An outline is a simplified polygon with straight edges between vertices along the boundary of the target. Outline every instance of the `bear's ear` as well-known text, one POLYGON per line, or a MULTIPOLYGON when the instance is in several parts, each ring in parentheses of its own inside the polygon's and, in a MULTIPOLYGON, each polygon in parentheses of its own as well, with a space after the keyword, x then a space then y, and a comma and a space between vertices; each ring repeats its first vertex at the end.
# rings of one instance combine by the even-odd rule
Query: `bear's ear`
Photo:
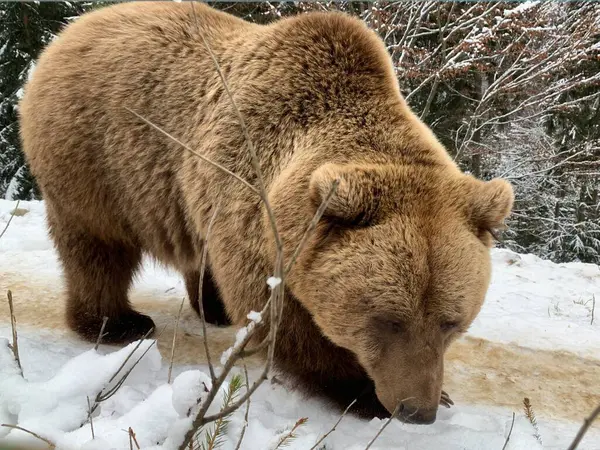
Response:
POLYGON ((487 182, 477 181, 478 186, 473 194, 471 216, 472 221, 479 231, 491 231, 504 228, 504 220, 510 215, 514 200, 514 195, 512 186, 506 181, 502 179, 494 179, 487 182))
POLYGON ((320 206, 331 190, 333 184, 337 179, 338 185, 325 210, 323 217, 335 220, 346 225, 363 226, 369 224, 373 219, 377 211, 382 192, 385 189, 383 185, 383 174, 378 166, 370 166, 326 164, 317 169, 311 176, 309 188, 311 201, 316 208, 320 206))

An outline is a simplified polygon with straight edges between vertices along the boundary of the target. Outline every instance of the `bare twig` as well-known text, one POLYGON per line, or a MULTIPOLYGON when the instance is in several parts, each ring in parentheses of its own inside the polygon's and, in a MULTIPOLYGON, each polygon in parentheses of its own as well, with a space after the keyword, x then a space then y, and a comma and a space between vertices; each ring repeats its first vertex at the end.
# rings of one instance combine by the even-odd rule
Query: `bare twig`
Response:
POLYGON ((285 445, 286 445, 286 441, 290 440, 290 439, 294 438, 294 433, 297 429, 308 421, 308 417, 306 417, 298 419, 290 431, 283 436, 279 441, 274 450, 276 450, 280 448, 285 445))
POLYGON ((104 333, 105 328, 108 321, 108 317, 104 316, 103 319, 102 325, 97 339, 96 343, 94 347, 94 350, 97 351, 105 334, 104 333))
MULTIPOLYGON (((124 383, 129 375, 150 349, 158 342, 155 339, 142 354, 122 376, 113 387, 105 392, 103 388, 96 396, 93 405, 89 413, 90 417, 95 411, 101 402, 102 402, 113 396, 124 383)), ((124 367, 141 345, 144 340, 155 330, 152 328, 141 338, 135 346, 109 380, 106 386, 109 386, 116 378, 124 367)), ((164 332, 164 327, 163 329, 157 338, 164 332)))
POLYGON ((186 150, 197 157, 229 175, 244 185, 249 189, 259 195, 260 195, 257 189, 245 180, 221 165, 213 161, 201 154, 195 151, 190 147, 143 116, 127 107, 124 108, 141 120, 173 141, 181 146, 186 150))
POLYGON ((206 416, 209 407, 233 366, 243 354, 245 348, 253 337, 257 329, 265 325, 265 319, 250 329, 243 340, 235 347, 225 363, 222 371, 218 377, 214 377, 211 389, 204 399, 193 421, 191 429, 187 432, 183 442, 179 448, 183 450, 189 445, 198 429, 204 425, 227 415, 234 411, 246 402, 267 377, 273 364, 277 333, 283 307, 283 300, 285 280, 285 269, 283 257, 283 243, 277 227, 274 213, 270 204, 261 169, 260 162, 243 117, 235 101, 226 79, 220 67, 218 60, 198 23, 194 3, 191 3, 191 9, 198 34, 202 40, 217 72, 234 113, 237 118, 256 174, 258 189, 254 189, 258 194, 265 208, 275 243, 276 252, 273 276, 278 282, 271 287, 271 294, 260 313, 263 318, 269 312, 269 328, 268 335, 259 346, 267 346, 267 361, 260 376, 255 381, 238 400, 218 413, 211 416, 206 416))
POLYGON ((216 378, 214 367, 212 363, 211 358, 208 341, 206 322, 203 303, 203 291, 202 286, 205 275, 208 253, 208 241, 209 241, 214 223, 220 208, 220 203, 214 209, 204 239, 204 244, 201 259, 199 281, 198 304, 202 324, 203 336, 203 342, 212 384, 214 385, 216 378))
POLYGON ((282 246, 282 242, 277 229, 275 217, 267 197, 267 191, 264 184, 264 179, 257 154, 252 140, 251 140, 244 118, 239 109, 231 91, 229 85, 217 59, 208 41, 199 26, 195 9, 194 2, 191 5, 197 31, 213 63, 215 70, 220 78, 224 89, 239 123, 246 145, 251 157, 252 164, 257 176, 258 185, 258 192, 266 209, 271 227, 273 231, 277 249, 281 250, 282 246))
POLYGON ((88 419, 89 417, 91 431, 92 439, 95 439, 95 434, 94 430, 92 413, 92 409, 90 401, 89 396, 86 396, 87 403, 88 407, 88 419))
POLYGON ((584 436, 591 426, 592 424, 597 418, 600 414, 600 404, 595 409, 590 416, 585 419, 583 424, 577 434, 575 438, 567 450, 575 450, 578 446, 582 440, 584 436))
POLYGON ((505 440, 502 450, 504 450, 507 448, 512 432, 514 425, 515 419, 515 415, 514 411, 512 415, 512 419, 511 428, 510 426, 509 432, 505 440))
POLYGON ((250 329, 243 340, 234 350, 225 363, 221 374, 214 379, 210 390, 194 419, 191 427, 186 434, 182 443, 179 448, 184 450, 192 440, 197 430, 205 424, 211 422, 229 414, 234 411, 245 402, 267 377, 273 362, 275 341, 279 319, 278 313, 280 309, 279 303, 282 303, 284 282, 283 249, 283 244, 276 225, 275 217, 268 199, 267 191, 265 187, 259 160, 250 137, 244 120, 237 106, 218 62, 198 23, 194 3, 190 3, 198 34, 201 38, 213 62, 215 68, 223 84, 224 89, 237 117, 251 157, 252 164, 255 170, 258 182, 258 193, 266 210, 275 240, 277 253, 273 276, 279 279, 280 283, 271 290, 271 295, 261 313, 262 317, 270 309, 269 345, 267 361, 261 375, 247 391, 245 395, 231 406, 222 409, 217 415, 205 416, 209 407, 233 366, 240 356, 241 352, 252 338, 257 329, 263 325, 264 321, 250 329))
POLYGON ((128 430, 128 432, 130 440, 130 447, 132 447, 132 444, 135 444, 136 449, 140 450, 141 447, 140 446, 136 438, 136 434, 135 433, 131 427, 129 427, 128 430))
POLYGON ((9 307, 11 323, 12 335, 12 350, 16 361, 20 371, 21 375, 23 375, 23 371, 20 359, 18 343, 18 339, 16 321, 16 317, 14 311, 14 307, 13 303, 12 292, 8 289, 7 295, 9 307))
MULTIPOLYGON (((253 393, 267 377, 270 365, 268 360, 260 376, 241 398, 230 406, 211 416, 205 416, 208 409, 239 356, 239 350, 233 352, 226 362, 221 373, 215 381, 194 419, 192 427, 187 433, 183 443, 179 448, 184 450, 195 434, 195 431, 207 423, 209 423, 234 411, 250 397, 253 393)), ((250 330, 239 344, 238 349, 243 349, 252 338, 255 332, 262 325, 260 324, 250 330)), ((271 296, 261 312, 262 316, 270 307, 272 300, 271 296)))
POLYGON ((591 318, 590 325, 593 325, 594 320, 595 308, 596 304, 595 293, 592 297, 592 301, 591 318))
POLYGON ((390 424, 393 419, 395 419, 401 407, 404 400, 400 402, 399 402, 395 409, 391 415, 386 421, 377 433, 364 449, 368 450, 379 437, 387 426, 390 424))
POLYGON ((42 441, 46 443, 51 449, 55 449, 56 445, 54 443, 47 439, 31 431, 16 425, 4 424, 0 424, 0 426, 19 430, 29 434, 42 441))
POLYGON ((180 319, 184 302, 186 297, 184 297, 181 302, 176 320, 174 331, 171 351, 169 368, 168 371, 168 379, 167 381, 170 385, 172 376, 172 371, 174 359, 176 344, 177 333, 180 319))
MULTIPOLYGON (((250 407, 250 397, 248 396, 246 403, 246 408, 244 417, 244 421, 237 444, 234 450, 239 450, 241 446, 248 424, 249 411, 250 407)), ((247 368, 245 362, 243 365, 245 377, 245 383, 247 392, 249 388, 249 380, 247 368)))
POLYGON ((327 432, 315 443, 313 447, 310 448, 310 450, 316 450, 317 446, 326 439, 329 435, 335 431, 337 427, 341 422, 353 405, 356 403, 357 399, 354 399, 343 412, 331 429, 327 432))
POLYGON ((7 230, 13 218, 16 214, 17 209, 20 203, 20 199, 19 201, 18 199, 16 205, 9 218, 3 230, 0 234, 0 237, 1 239, 7 230))

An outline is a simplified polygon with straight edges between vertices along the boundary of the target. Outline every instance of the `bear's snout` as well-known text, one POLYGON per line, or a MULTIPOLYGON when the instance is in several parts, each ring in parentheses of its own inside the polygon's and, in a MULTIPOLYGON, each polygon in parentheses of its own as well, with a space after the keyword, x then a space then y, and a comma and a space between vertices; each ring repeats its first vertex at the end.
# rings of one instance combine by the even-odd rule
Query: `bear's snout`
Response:
POLYGON ((403 403, 400 407, 398 414, 398 418, 403 422, 413 424, 424 424, 422 425, 432 424, 435 422, 437 413, 437 408, 421 408, 405 403, 403 403))

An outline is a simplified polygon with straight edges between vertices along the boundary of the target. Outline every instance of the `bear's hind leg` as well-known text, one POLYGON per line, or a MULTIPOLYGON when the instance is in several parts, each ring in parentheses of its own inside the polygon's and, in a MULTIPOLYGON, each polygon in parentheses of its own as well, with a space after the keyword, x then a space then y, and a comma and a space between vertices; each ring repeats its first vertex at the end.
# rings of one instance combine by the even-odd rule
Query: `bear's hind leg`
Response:
MULTIPOLYGON (((208 323, 219 326, 225 326, 231 324, 226 312, 222 299, 208 267, 206 267, 202 286, 202 299, 205 321, 208 323)), ((199 293, 200 275, 199 271, 192 271, 184 274, 185 285, 192 308, 200 315, 199 302, 199 293)))
POLYGON ((71 224, 60 224, 49 207, 48 218, 50 230, 60 257, 66 278, 67 290, 67 321, 70 328, 87 340, 94 341, 98 337, 104 317, 109 317, 102 338, 102 343, 124 343, 139 339, 156 326, 151 318, 133 310, 129 303, 127 295, 133 276, 141 261, 141 250, 120 242, 107 242, 71 224))

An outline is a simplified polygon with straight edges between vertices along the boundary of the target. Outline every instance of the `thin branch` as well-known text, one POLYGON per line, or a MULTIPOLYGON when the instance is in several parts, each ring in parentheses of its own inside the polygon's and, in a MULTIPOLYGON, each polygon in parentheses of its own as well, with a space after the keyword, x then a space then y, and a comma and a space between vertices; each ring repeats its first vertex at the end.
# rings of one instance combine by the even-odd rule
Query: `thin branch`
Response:
POLYGON ((172 376, 172 371, 174 359, 176 344, 177 333, 183 306, 184 305, 185 297, 184 297, 181 302, 176 320, 173 337, 172 344, 169 367, 168 372, 168 379, 167 381, 170 385, 172 376))
POLYGON ((402 405, 402 401, 400 402, 399 402, 392 414, 386 421, 384 424, 373 438, 368 444, 365 448, 365 450, 368 450, 379 437, 385 429, 397 415, 402 405))
POLYGON ((55 449, 56 445, 49 440, 31 431, 16 425, 4 424, 0 424, 0 426, 19 430, 29 434, 42 441, 46 443, 51 449, 55 449))
POLYGON ((13 353, 22 377, 23 371, 19 354, 18 339, 16 320, 16 317, 14 312, 14 308, 12 294, 11 290, 7 290, 7 294, 10 314, 12 334, 12 349, 13 353))
POLYGON ((245 180, 221 165, 213 161, 201 154, 195 151, 190 147, 166 131, 143 116, 127 107, 124 108, 141 120, 173 141, 181 146, 186 150, 192 154, 234 178, 256 194, 261 195, 257 189, 245 180))
POLYGON ((95 351, 97 351, 101 343, 102 339, 105 335, 104 332, 106 325, 108 321, 108 317, 104 316, 103 319, 102 325, 97 339, 94 348, 95 351))
POLYGON ((210 220, 204 240, 203 253, 202 251, 199 280, 199 290, 198 294, 199 298, 199 308, 203 332, 203 342, 212 383, 214 384, 216 379, 215 371, 212 362, 209 348, 206 323, 203 302, 203 296, 202 287, 206 268, 208 253, 208 242, 212 232, 212 228, 220 207, 218 204, 215 208, 210 220))
POLYGON ((7 230, 12 220, 16 213, 18 207, 20 203, 20 199, 19 201, 18 199, 14 209, 13 210, 10 217, 3 230, 0 234, 0 239, 1 239, 7 230))
POLYGON ((312 450, 316 450, 317 446, 326 439, 329 435, 335 431, 337 427, 341 422, 353 405, 356 403, 357 399, 356 399, 351 402, 338 419, 330 430, 323 435, 314 445, 314 446, 309 449, 312 450))
POLYGON ((595 409, 590 416, 585 419, 583 424, 577 434, 575 438, 567 450, 575 450, 578 446, 589 429, 594 421, 595 421, 600 414, 600 404, 595 409))
POLYGON ((515 418, 515 414, 513 411, 512 417, 512 421, 510 429, 503 446, 501 450, 505 450, 507 448, 512 432, 514 426, 515 418))
POLYGON ((137 440, 136 435, 132 428, 130 427, 128 428, 128 432, 130 439, 130 446, 132 441, 135 445, 137 450, 140 450, 141 448, 137 440))
MULTIPOLYGON (((106 400, 114 395, 122 385, 132 371, 151 348, 157 343, 155 339, 136 361, 132 365, 130 369, 124 373, 114 386, 106 392, 104 392, 104 388, 97 394, 92 407, 89 413, 89 418, 93 414, 101 402, 106 400)), ((152 327, 138 342, 109 380, 106 386, 109 386, 116 378, 129 360, 138 349, 142 343, 154 330, 152 327)), ((164 327, 163 329, 157 338, 164 332, 164 327)))
POLYGON ((93 423, 92 411, 92 407, 90 401, 89 396, 86 396, 87 403, 88 407, 88 419, 89 417, 91 431, 92 439, 95 439, 95 435, 93 423))
POLYGON ((266 379, 272 365, 274 356, 275 339, 280 318, 278 314, 280 308, 278 303, 282 302, 284 289, 283 244, 277 228, 274 214, 270 205, 261 170, 259 160, 250 137, 244 120, 232 95, 224 75, 215 56, 198 23, 194 3, 190 3, 197 31, 201 38, 211 58, 235 113, 237 117, 251 157, 252 164, 255 170, 259 186, 258 191, 262 202, 265 206, 275 240, 277 252, 273 276, 279 279, 280 283, 273 288, 270 296, 261 312, 262 317, 270 309, 269 347, 267 361, 261 375, 247 391, 244 396, 232 405, 211 416, 205 416, 216 395, 235 363, 239 358, 241 352, 253 337, 257 329, 264 325, 264 321, 251 328, 226 361, 220 375, 213 382, 211 388, 196 414, 191 427, 187 432, 182 443, 179 448, 184 450, 192 440, 197 430, 205 424, 211 422, 229 414, 239 408, 260 385, 266 379))
POLYGON ((285 445, 287 445, 286 442, 294 437, 294 433, 297 429, 308 421, 308 417, 305 417, 298 419, 290 431, 283 436, 279 441, 274 450, 276 450, 280 448, 285 445))
POLYGON ((267 199, 267 192, 264 184, 264 180, 258 157, 252 140, 251 140, 244 118, 239 109, 227 82, 226 78, 214 53, 204 34, 199 26, 195 9, 194 3, 190 3, 194 17, 196 28, 199 35, 213 63, 216 72, 221 80, 223 87, 233 109, 235 115, 239 122, 246 145, 251 156, 251 161, 257 176, 258 184, 258 192, 262 199, 267 212, 270 223, 273 230, 276 243, 278 249, 282 249, 282 242, 277 230, 275 218, 270 203, 267 199))
MULTIPOLYGON (((218 390, 225 380, 226 377, 239 357, 239 350, 233 352, 225 364, 222 372, 216 380, 205 400, 193 424, 193 431, 206 424, 218 419, 223 416, 227 415, 234 411, 246 401, 266 378, 273 360, 268 360, 260 376, 241 398, 230 406, 211 416, 204 416, 210 404, 214 399, 218 390)), ((249 331, 239 345, 237 349, 243 349, 253 337, 255 332, 263 324, 261 323, 249 331)), ((273 299, 273 294, 267 302, 260 314, 264 315, 271 306, 273 299)), ((186 437, 185 443, 189 442, 186 437)))
MULTIPOLYGON (((248 425, 249 412, 250 406, 250 397, 248 396, 246 403, 246 408, 244 417, 244 421, 237 444, 234 450, 239 450, 241 446, 244 435, 248 425)), ((249 387, 249 380, 247 368, 246 364, 244 362, 243 366, 244 370, 246 390, 248 391, 249 387)))

